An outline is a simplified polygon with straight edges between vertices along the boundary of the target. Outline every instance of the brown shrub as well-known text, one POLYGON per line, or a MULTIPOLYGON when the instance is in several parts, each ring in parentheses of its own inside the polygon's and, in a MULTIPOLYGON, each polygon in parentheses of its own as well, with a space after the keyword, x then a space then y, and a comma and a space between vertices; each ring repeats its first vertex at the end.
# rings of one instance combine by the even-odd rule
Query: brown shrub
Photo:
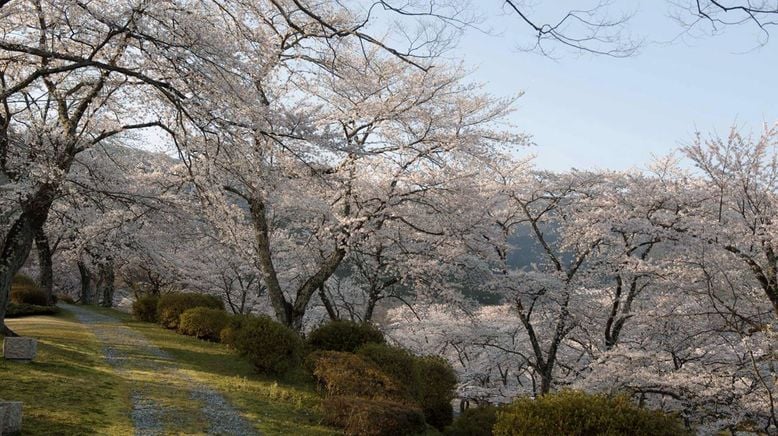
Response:
POLYGON ((358 396, 373 399, 386 399, 403 400, 407 399, 407 389, 396 380, 384 372, 374 363, 360 356, 351 353, 331 351, 324 351, 313 354, 310 359, 314 377, 326 395, 331 396, 358 396))
POLYGON ((425 431, 426 427, 424 416, 420 408, 416 406, 394 401, 379 399, 370 400, 365 398, 334 396, 325 400, 323 404, 325 421, 331 425, 343 428, 346 435, 372 436, 388 436, 417 434, 425 431))
POLYGON ((157 307, 159 300, 159 295, 148 294, 138 297, 132 304, 132 314, 136 320, 148 322, 158 322, 158 317, 157 307))
POLYGON ((212 295, 193 293, 175 292, 162 295, 158 300, 157 309, 158 322, 163 326, 170 329, 177 329, 179 324, 181 314, 187 310, 197 307, 202 307, 218 309, 224 309, 223 301, 218 297, 212 295))

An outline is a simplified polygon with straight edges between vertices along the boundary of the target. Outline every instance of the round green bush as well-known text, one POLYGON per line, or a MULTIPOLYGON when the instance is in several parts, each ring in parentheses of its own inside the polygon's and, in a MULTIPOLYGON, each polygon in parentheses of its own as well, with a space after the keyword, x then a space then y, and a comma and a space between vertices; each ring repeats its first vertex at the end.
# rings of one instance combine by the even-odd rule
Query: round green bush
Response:
POLYGON ((132 314, 136 320, 148 322, 158 322, 158 315, 157 308, 159 300, 159 295, 148 294, 137 298, 132 305, 132 314))
POLYGON ((426 430, 426 426, 423 415, 417 406, 386 400, 374 400, 356 397, 342 397, 338 396, 326 399, 323 403, 325 421, 329 424, 344 429, 344 435, 375 436, 388 436, 420 434, 426 430))
POLYGON ((17 274, 12 280, 10 292, 10 303, 29 305, 44 306, 50 305, 46 295, 39 287, 33 279, 25 275, 17 274))
POLYGON ((46 306, 26 304, 24 303, 20 304, 10 303, 6 309, 6 318, 17 318, 29 316, 50 315, 58 314, 60 311, 59 307, 55 306, 46 306))
POLYGON ((303 345, 299 336, 292 330, 266 316, 248 317, 242 320, 240 327, 235 331, 232 346, 241 354, 247 357, 259 373, 280 375, 299 365, 301 359, 303 345))
POLYGON ((36 281, 32 278, 24 274, 16 274, 12 279, 11 285, 11 289, 38 289, 39 287, 36 281))
POLYGON ((690 433, 677 418, 660 412, 639 408, 626 396, 609 397, 604 395, 591 395, 578 391, 561 391, 534 399, 528 398, 520 398, 497 412, 497 421, 494 427, 494 434, 498 436, 539 435, 588 435, 665 436, 686 435, 690 433))
POLYGON ((442 357, 436 356, 425 356, 415 358, 421 382, 421 390, 420 403, 427 421, 431 425, 440 430, 451 424, 453 420, 453 410, 451 402, 455 396, 458 379, 454 370, 450 363, 442 357))
POLYGON ((385 343, 385 339, 381 331, 371 324, 367 323, 359 323, 342 320, 336 320, 323 325, 314 330, 308 335, 307 342, 310 347, 316 350, 337 351, 354 353, 359 347, 368 343, 385 343))
POLYGON ((229 316, 224 310, 200 307, 186 310, 180 317, 178 331, 185 335, 212 341, 219 341, 221 332, 228 324, 229 320, 229 316))
POLYGON ((462 414, 454 420, 451 426, 447 427, 444 433, 447 436, 492 436, 492 430, 497 420, 497 414, 498 408, 489 404, 484 406, 474 407, 464 410, 462 414))
POLYGON ((384 344, 373 343, 369 343, 362 346, 357 350, 356 354, 377 365, 383 372, 397 380, 407 391, 410 396, 420 401, 421 399, 421 388, 422 384, 420 376, 419 366, 417 363, 417 358, 404 349, 384 344))
POLYGON ((227 323, 222 329, 219 335, 220 339, 220 342, 232 348, 235 348, 235 339, 238 331, 242 326, 245 320, 250 319, 249 315, 236 314, 228 316, 227 323))
POLYGON ((319 386, 327 396, 350 396, 363 397, 375 399, 410 400, 406 388, 395 379, 383 371, 374 363, 362 357, 352 353, 332 351, 313 352, 309 360, 313 360, 312 367, 312 373, 319 386))
POLYGON ((162 295, 159 299, 157 307, 158 322, 163 326, 170 329, 177 329, 181 314, 187 310, 197 307, 203 307, 217 309, 224 309, 223 301, 218 297, 211 295, 195 293, 190 293, 176 292, 162 295))
POLYGON ((453 410, 450 402, 455 396, 455 392, 458 381, 456 374, 451 366, 445 359, 435 356, 415 356, 404 349, 383 344, 368 343, 358 349, 356 354, 377 365, 382 371, 398 381, 405 390, 422 408, 427 422, 440 430, 451 424, 453 417, 453 410))

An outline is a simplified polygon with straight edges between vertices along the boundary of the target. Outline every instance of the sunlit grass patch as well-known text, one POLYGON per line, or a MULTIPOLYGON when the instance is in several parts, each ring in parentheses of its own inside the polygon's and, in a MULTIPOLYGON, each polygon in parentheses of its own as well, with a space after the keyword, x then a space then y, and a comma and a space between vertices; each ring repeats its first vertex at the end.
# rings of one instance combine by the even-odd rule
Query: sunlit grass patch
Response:
POLYGON ((63 313, 56 316, 42 316, 7 320, 8 325, 20 335, 38 338, 38 355, 32 363, 6 362, 0 359, 0 400, 23 401, 23 434, 60 434, 64 435, 109 434, 116 435, 133 434, 130 418, 129 381, 112 370, 103 358, 102 349, 95 336, 69 314, 63 313))
POLYGON ((191 397, 191 384, 203 384, 222 393, 247 420, 264 434, 327 435, 339 432, 321 424, 321 399, 313 390, 311 380, 301 370, 279 380, 256 374, 251 364, 225 346, 182 336, 153 324, 134 321, 127 315, 111 309, 89 308, 120 319, 127 326, 142 334, 151 342, 173 358, 174 363, 127 344, 115 345, 123 361, 118 370, 108 365, 103 355, 103 348, 94 335, 67 312, 54 317, 31 317, 7 321, 9 326, 20 334, 38 338, 38 357, 30 364, 0 362, 0 399, 24 402, 24 434, 53 434, 72 435, 99 434, 124 435, 134 433, 130 416, 132 408, 130 393, 136 389, 160 406, 162 423, 165 434, 201 434, 208 425, 200 410, 202 405, 191 397))
POLYGON ((164 329, 154 324, 135 321, 130 315, 107 309, 97 308, 96 310, 121 319, 128 326, 140 332, 155 345, 172 356, 181 370, 194 380, 209 386, 222 393, 245 418, 264 434, 326 435, 337 434, 337 430, 321 425, 321 399, 313 389, 312 380, 302 371, 293 372, 284 378, 278 379, 258 375, 250 363, 222 344, 218 344, 180 335, 173 331, 164 329))

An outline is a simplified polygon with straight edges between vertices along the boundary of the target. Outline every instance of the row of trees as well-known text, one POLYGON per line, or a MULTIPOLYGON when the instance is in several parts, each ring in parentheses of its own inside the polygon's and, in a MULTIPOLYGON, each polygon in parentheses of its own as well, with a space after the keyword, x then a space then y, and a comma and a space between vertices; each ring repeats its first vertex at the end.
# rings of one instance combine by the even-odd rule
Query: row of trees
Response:
POLYGON ((735 130, 726 138, 700 139, 679 151, 685 161, 667 159, 656 163, 650 172, 575 172, 560 174, 500 168, 482 183, 480 193, 468 198, 480 207, 459 210, 471 215, 466 233, 450 247, 468 273, 459 287, 497 294, 502 303, 463 311, 436 301, 412 313, 404 308, 392 309, 394 338, 414 350, 434 350, 449 357, 459 369, 462 380, 460 395, 473 401, 502 402, 519 395, 542 395, 563 386, 610 392, 629 392, 642 403, 682 412, 688 423, 707 433, 748 423, 769 433, 776 423, 778 300, 775 293, 775 230, 778 131, 769 127, 757 138, 744 137, 735 130), (518 268, 515 258, 528 249, 533 253, 533 264, 518 268))
MULTIPOLYGON (((102 214, 106 207, 121 206, 114 223, 101 223, 103 233, 170 205, 162 193, 195 198, 200 211, 195 228, 208 227, 207 233, 258 270, 277 319, 299 330, 308 304, 357 244, 366 244, 371 236, 421 225, 413 214, 429 214, 436 206, 425 202, 434 190, 448 189, 447 182, 464 176, 466 162, 492 158, 497 150, 524 139, 493 124, 509 110, 510 102, 481 95, 477 87, 464 83, 459 69, 433 66, 424 57, 434 55, 433 46, 411 47, 401 52, 362 32, 364 17, 344 7, 308 6, 298 2, 259 4, 252 2, 123 3, 18 1, 2 6, 5 35, 0 47, 6 55, 3 82, 2 185, 5 227, 0 268, 0 321, 3 314, 11 278, 23 266, 38 234, 45 271, 47 238, 43 229, 59 201, 102 214), (117 162, 117 155, 150 140, 175 146, 181 167, 151 186, 117 192, 83 160, 90 150, 113 163, 113 171, 137 170, 132 163, 117 162)), ((112 255, 96 253, 94 266, 111 276, 112 255)), ((63 217, 65 229, 88 223, 89 217, 63 217)), ((91 237, 78 251, 90 254, 89 244, 109 245, 91 237)), ((134 175, 125 174, 110 182, 125 187, 134 175)), ((125 246, 133 242, 116 237, 125 246)))
POLYGON ((266 311, 297 331, 326 317, 373 321, 388 307, 397 340, 422 351, 446 354, 460 364, 463 397, 494 402, 523 392, 538 395, 572 384, 595 390, 628 389, 642 401, 683 410, 689 420, 713 429, 750 420, 763 428, 776 424, 774 330, 778 313, 778 262, 772 224, 778 172, 775 130, 768 129, 756 140, 733 133, 728 138, 697 141, 681 151, 697 169, 689 172, 670 159, 646 173, 541 173, 515 156, 528 139, 505 122, 514 100, 491 97, 467 81, 463 70, 438 58, 451 42, 459 7, 449 3, 448 15, 378 2, 368 10, 344 3, 287 1, 71 1, 17 0, 0 3, 0 56, 0 323, 4 317, 11 280, 35 250, 40 283, 49 291, 71 285, 85 303, 93 300, 96 287, 104 304, 112 303, 115 282, 141 293, 176 287, 221 294, 235 312, 266 311), (382 30, 370 18, 381 10, 402 21, 385 39, 371 36, 382 30), (501 304, 481 307, 470 299, 488 295, 501 304), (530 251, 531 264, 516 264, 522 251, 530 251))

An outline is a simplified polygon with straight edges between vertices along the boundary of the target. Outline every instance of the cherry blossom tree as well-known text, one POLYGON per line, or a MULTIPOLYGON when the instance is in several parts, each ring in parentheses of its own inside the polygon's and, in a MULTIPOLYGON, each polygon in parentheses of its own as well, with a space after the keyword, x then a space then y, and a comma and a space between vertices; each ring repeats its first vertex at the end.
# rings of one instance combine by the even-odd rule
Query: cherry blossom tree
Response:
POLYGON ((11 210, 4 219, 9 225, 3 236, 3 250, 0 254, 0 322, 4 317, 10 281, 26 260, 35 238, 47 220, 51 206, 79 153, 127 131, 148 127, 156 123, 131 112, 132 106, 126 102, 144 98, 150 90, 172 93, 170 86, 143 73, 147 59, 131 48, 143 26, 144 10, 139 4, 91 3, 65 2, 20 1, 9 3, 2 8, 3 35, 0 46, 6 64, 2 74, 0 153, 0 181, 11 210))
POLYGON ((417 351, 440 354, 450 359, 460 373, 460 396, 469 401, 503 402, 522 394, 539 395, 551 390, 571 386, 593 391, 626 392, 643 404, 682 413, 688 424, 703 433, 749 426, 767 431, 775 425, 775 319, 758 277, 729 250, 721 233, 738 230, 736 226, 716 227, 718 185, 680 168, 676 159, 661 160, 645 173, 587 173, 553 174, 511 170, 505 165, 485 179, 478 202, 481 208, 464 220, 471 233, 461 241, 459 265, 470 273, 467 281, 448 285, 459 291, 478 285, 482 291, 502 295, 503 304, 464 309, 438 303, 411 309, 392 309, 389 330, 393 339, 417 351), (531 262, 521 263, 519 249, 530 253, 531 262))
POLYGON ((434 191, 448 189, 448 181, 464 175, 460 169, 468 161, 491 158, 504 144, 517 143, 524 138, 501 131, 494 123, 509 110, 510 102, 481 95, 475 87, 463 83, 462 73, 445 68, 423 69, 378 50, 361 51, 359 46, 341 40, 331 59, 326 52, 314 62, 317 74, 309 74, 305 64, 282 62, 286 55, 259 53, 248 56, 254 61, 231 87, 243 90, 229 95, 233 100, 214 122, 218 133, 195 138, 184 146, 191 157, 190 173, 212 222, 228 237, 242 245, 250 236, 254 254, 277 319, 299 330, 309 302, 349 254, 354 244, 388 225, 403 225, 412 231, 436 232, 412 216, 423 210, 422 220, 434 215, 434 191), (279 81, 283 86, 269 87, 279 81))
POLYGON ((693 144, 681 150, 702 171, 710 190, 710 199, 701 206, 697 214, 701 220, 706 233, 698 236, 706 239, 713 245, 730 253, 742 263, 743 267, 750 271, 774 309, 774 314, 778 318, 778 277, 775 272, 778 266, 773 218, 776 212, 776 194, 778 190, 778 128, 767 126, 756 140, 733 128, 727 138, 712 138, 706 141, 699 134, 693 144))

